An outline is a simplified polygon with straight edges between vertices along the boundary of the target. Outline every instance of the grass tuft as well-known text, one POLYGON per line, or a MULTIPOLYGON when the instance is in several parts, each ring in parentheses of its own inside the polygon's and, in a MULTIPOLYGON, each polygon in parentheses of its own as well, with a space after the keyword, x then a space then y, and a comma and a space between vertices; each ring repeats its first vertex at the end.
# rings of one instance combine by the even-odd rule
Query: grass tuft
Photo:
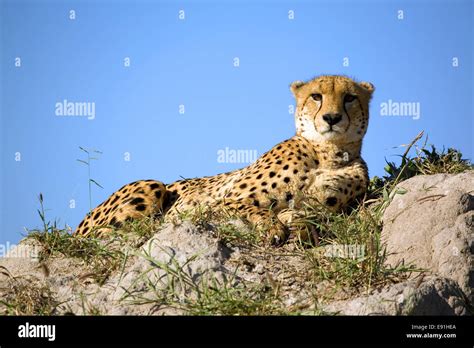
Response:
POLYGON ((386 173, 382 178, 376 176, 371 179, 368 195, 372 197, 380 197, 384 190, 389 191, 400 182, 418 175, 428 175, 444 173, 447 174, 455 174, 474 169, 474 165, 467 159, 463 159, 463 154, 458 150, 452 148, 444 149, 440 152, 434 145, 427 146, 428 137, 426 137, 424 143, 420 146, 416 145, 423 136, 423 132, 420 132, 406 147, 404 154, 400 156, 402 162, 398 165, 394 162, 388 162, 384 169, 386 173), (408 156, 412 149, 416 154, 412 157, 408 156))
POLYGON ((3 282, 0 288, 0 314, 17 316, 22 315, 54 315, 59 304, 55 299, 55 295, 46 284, 41 284, 39 280, 31 277, 13 277, 5 267, 0 266, 0 275, 8 277, 7 281, 3 282))
POLYGON ((87 276, 100 285, 104 284, 111 274, 115 271, 123 264, 126 255, 123 248, 137 248, 147 241, 156 231, 157 223, 154 218, 148 217, 139 220, 129 221, 124 224, 120 230, 111 227, 106 238, 97 238, 92 235, 85 237, 71 235, 66 228, 62 229, 58 227, 56 220, 52 223, 46 220, 43 202, 43 196, 40 194, 40 207, 39 214, 43 224, 43 230, 37 229, 28 231, 27 237, 37 241, 41 245, 39 257, 41 263, 52 257, 61 256, 78 260, 83 262, 88 268, 87 276))

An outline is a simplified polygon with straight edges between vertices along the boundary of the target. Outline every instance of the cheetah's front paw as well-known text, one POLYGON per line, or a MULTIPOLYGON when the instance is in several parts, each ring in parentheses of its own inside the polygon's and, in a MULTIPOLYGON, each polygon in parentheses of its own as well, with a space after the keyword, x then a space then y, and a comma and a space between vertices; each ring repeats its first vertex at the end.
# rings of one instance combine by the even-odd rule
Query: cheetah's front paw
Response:
POLYGON ((269 230, 269 242, 273 245, 277 246, 281 245, 287 240, 289 235, 289 231, 287 227, 281 223, 279 222, 274 224, 273 224, 269 230))

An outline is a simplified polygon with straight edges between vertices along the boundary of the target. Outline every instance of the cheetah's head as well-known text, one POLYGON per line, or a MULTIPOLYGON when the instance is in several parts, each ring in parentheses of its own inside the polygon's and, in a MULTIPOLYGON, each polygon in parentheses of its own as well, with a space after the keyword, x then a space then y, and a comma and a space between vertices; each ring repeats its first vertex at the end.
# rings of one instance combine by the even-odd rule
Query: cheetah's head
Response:
POLYGON ((308 82, 296 81, 290 86, 297 102, 295 118, 297 134, 317 143, 330 142, 343 144, 361 141, 366 132, 368 124, 368 116, 369 103, 374 87, 371 83, 365 82, 358 83, 347 77, 341 76, 320 76, 308 82))

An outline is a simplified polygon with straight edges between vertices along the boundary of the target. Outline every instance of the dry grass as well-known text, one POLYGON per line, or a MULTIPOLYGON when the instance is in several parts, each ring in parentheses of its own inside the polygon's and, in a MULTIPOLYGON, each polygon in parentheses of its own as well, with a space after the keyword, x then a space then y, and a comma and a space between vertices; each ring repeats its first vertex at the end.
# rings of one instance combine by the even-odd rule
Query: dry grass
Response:
POLYGON ((55 299, 55 295, 47 285, 42 283, 37 279, 30 277, 13 277, 6 268, 0 266, 0 276, 7 277, 7 280, 1 283, 0 292, 0 314, 5 315, 51 315, 56 314, 56 310, 59 304, 55 299))

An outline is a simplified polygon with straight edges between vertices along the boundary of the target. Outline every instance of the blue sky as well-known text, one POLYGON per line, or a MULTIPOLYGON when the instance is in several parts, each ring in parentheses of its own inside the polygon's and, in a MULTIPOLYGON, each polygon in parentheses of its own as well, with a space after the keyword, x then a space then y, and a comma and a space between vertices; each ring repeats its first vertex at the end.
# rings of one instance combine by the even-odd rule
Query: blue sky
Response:
POLYGON ((43 193, 48 218, 75 228, 89 208, 87 168, 75 159, 85 159, 78 146, 98 149, 104 153, 92 165, 92 177, 105 188, 93 187, 93 205, 97 205, 125 183, 139 179, 156 179, 168 183, 183 177, 210 175, 242 167, 247 163, 220 163, 217 154, 222 149, 257 151, 259 156, 277 143, 294 135, 294 122, 288 106, 294 103, 288 84, 295 80, 306 80, 321 74, 344 74, 373 83, 376 87, 371 107, 371 119, 362 151, 371 175, 383 175, 384 159, 395 160, 404 149, 394 147, 407 143, 423 129, 433 145, 459 148, 467 159, 473 157, 473 4, 469 0, 423 1, 178 1, 36 1, 2 0, 0 10, 1 165, 0 176, 0 243, 18 243, 25 228, 39 227, 37 194, 43 193), (95 103, 95 117, 56 116, 56 104, 64 101, 95 103), (390 101, 416 103, 420 108, 420 116, 381 116, 381 104, 390 101), (128 56, 131 66, 123 66, 128 56), (75 11, 75 19, 71 19, 71 10, 75 11), (179 19, 181 9, 186 18, 179 19))

